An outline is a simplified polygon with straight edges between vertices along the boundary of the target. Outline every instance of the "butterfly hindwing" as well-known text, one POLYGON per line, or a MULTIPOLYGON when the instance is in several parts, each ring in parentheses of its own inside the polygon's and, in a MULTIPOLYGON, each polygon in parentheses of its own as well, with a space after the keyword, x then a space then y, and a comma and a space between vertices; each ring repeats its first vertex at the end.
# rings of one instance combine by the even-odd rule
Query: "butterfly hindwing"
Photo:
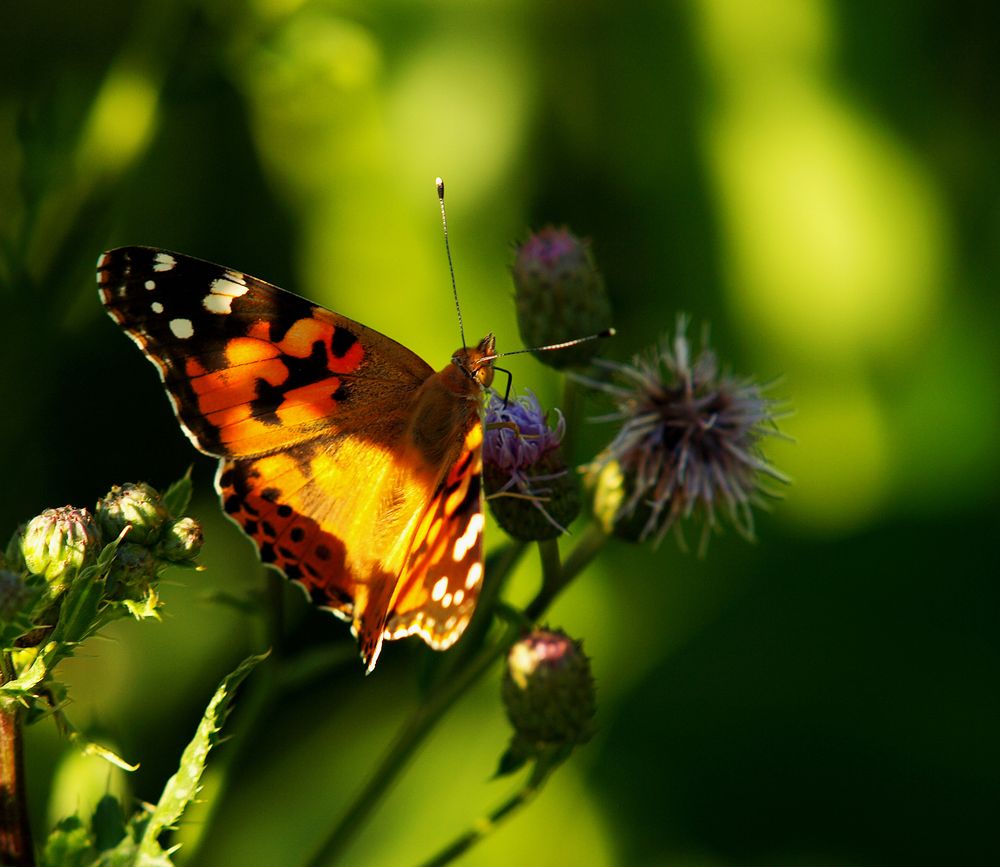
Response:
POLYGON ((417 634, 434 649, 446 649, 460 637, 473 613, 483 577, 483 532, 485 521, 481 475, 483 430, 480 420, 476 418, 466 435, 461 454, 440 483, 416 532, 406 567, 397 587, 386 626, 385 637, 391 639, 417 634))

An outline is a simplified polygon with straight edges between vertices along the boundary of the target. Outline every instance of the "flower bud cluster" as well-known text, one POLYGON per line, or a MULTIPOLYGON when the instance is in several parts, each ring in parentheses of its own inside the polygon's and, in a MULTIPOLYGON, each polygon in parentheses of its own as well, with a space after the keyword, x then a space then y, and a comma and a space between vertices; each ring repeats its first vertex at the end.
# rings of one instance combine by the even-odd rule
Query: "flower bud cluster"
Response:
POLYGON ((145 483, 116 486, 98 502, 93 514, 87 509, 68 506, 44 511, 17 530, 0 563, 0 638, 6 647, 15 639, 23 646, 26 632, 42 640, 58 618, 60 606, 72 587, 82 580, 97 581, 103 605, 121 602, 135 615, 153 613, 157 602, 154 587, 159 570, 172 563, 192 565, 202 546, 201 528, 192 518, 174 518, 159 493, 145 483))

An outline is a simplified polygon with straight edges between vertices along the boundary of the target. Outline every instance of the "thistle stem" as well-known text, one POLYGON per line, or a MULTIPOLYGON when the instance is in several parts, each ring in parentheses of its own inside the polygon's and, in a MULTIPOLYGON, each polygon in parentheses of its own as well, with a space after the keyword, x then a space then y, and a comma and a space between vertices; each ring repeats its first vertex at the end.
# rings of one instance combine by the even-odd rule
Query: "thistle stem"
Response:
POLYGON ((559 547, 556 539, 549 539, 538 542, 542 571, 542 584, 543 588, 548 585, 561 583, 561 567, 559 547))
MULTIPOLYGON (((307 867, 322 867, 339 859, 407 765, 418 748, 437 723, 467 690, 497 663, 521 636, 524 629, 520 623, 509 623, 497 641, 482 648, 447 679, 439 681, 414 712, 364 787, 310 861, 307 867)), ((556 596, 599 552, 608 537, 592 523, 584 532, 568 559, 560 568, 558 546, 554 541, 548 549, 542 545, 543 570, 548 569, 542 588, 525 613, 531 621, 537 620, 556 596)), ((504 569, 511 569, 517 560, 516 555, 504 559, 504 569)), ((493 580, 502 580, 505 573, 498 569, 493 580)))
POLYGON ((366 820, 412 757, 418 747, 440 719, 471 686, 502 657, 503 653, 515 642, 520 634, 520 627, 508 626, 501 640, 495 644, 484 647, 465 667, 455 673, 451 679, 441 683, 416 710, 399 734, 395 743, 379 765, 367 784, 309 864, 313 867, 334 863, 351 842, 366 820))
MULTIPOLYGON (((525 609, 525 616, 532 621, 537 621, 562 591, 596 556, 604 546, 608 537, 598 524, 592 521, 584 530, 576 545, 557 571, 545 575, 542 587, 536 596, 525 609)), ((543 569, 545 561, 543 552, 543 569)))
MULTIPOLYGON (((14 700, 2 698, 0 702, 0 863, 14 867, 33 867, 35 861, 27 810, 23 753, 21 708, 14 700)), ((15 679, 13 668, 8 654, 2 653, 0 657, 0 685, 15 679)))
POLYGON ((537 761, 534 766, 531 774, 521 789, 488 815, 477 820, 471 828, 442 850, 435 856, 424 863, 421 867, 441 867, 454 861, 494 831, 502 822, 531 801, 537 794, 555 766, 549 762, 537 761))

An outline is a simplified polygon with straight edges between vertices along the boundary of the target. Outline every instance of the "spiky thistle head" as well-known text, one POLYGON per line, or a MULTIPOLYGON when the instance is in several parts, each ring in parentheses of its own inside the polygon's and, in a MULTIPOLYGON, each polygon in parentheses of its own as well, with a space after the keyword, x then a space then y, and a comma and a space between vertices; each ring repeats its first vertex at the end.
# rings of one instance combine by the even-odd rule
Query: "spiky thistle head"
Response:
POLYGON ((615 437, 588 468, 590 477, 597 480, 596 509, 609 528, 633 541, 659 540, 682 520, 698 514, 704 521, 703 546, 710 531, 718 526, 720 512, 744 537, 753 538, 753 506, 762 504, 764 494, 774 494, 766 486, 766 479, 787 483, 787 478, 767 462, 759 448, 763 437, 779 434, 774 423, 780 409, 777 401, 764 396, 762 388, 750 378, 738 378, 720 370, 716 357, 703 338, 701 351, 694 355, 686 333, 687 320, 681 316, 672 339, 667 335, 649 352, 625 364, 601 360, 596 362, 612 372, 612 382, 591 383, 611 395, 617 410, 603 419, 622 423, 615 437))

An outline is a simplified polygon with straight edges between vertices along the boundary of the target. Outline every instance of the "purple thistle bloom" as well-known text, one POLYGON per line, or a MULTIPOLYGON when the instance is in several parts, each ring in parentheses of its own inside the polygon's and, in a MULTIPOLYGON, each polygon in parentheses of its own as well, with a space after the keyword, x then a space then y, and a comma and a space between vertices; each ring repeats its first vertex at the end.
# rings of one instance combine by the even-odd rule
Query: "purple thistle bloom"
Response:
MULTIPOLYGON (((513 398, 506 403, 495 393, 491 393, 487 404, 486 429, 483 451, 487 489, 493 502, 495 515, 508 532, 517 532, 497 511, 498 497, 510 497, 529 502, 556 532, 549 531, 546 535, 565 532, 564 527, 545 506, 546 501, 560 507, 556 510, 562 520, 571 521, 576 513, 576 505, 568 509, 563 494, 564 485, 558 482, 569 474, 558 451, 565 432, 565 419, 557 409, 555 427, 549 427, 547 414, 542 409, 536 396, 528 390, 523 396, 513 398), (557 483, 555 487, 549 485, 537 486, 541 483, 557 483)), ((545 538, 532 533, 531 538, 545 538)))
POLYGON ((612 395, 617 411, 599 420, 624 422, 615 437, 588 469, 593 478, 617 463, 624 481, 624 494, 614 517, 615 522, 639 516, 645 518, 638 541, 653 538, 658 544, 673 525, 697 512, 705 519, 702 549, 710 531, 718 527, 717 507, 744 537, 753 539, 753 505, 764 505, 763 495, 775 495, 762 484, 763 476, 786 484, 789 480, 765 460, 758 445, 764 436, 780 434, 773 423, 778 416, 778 402, 763 396, 761 387, 750 379, 740 379, 720 371, 715 354, 706 344, 694 358, 686 334, 686 319, 679 316, 674 340, 665 337, 647 356, 637 355, 629 365, 597 359, 597 364, 613 372, 612 383, 586 382, 612 395))
POLYGON ((511 398, 506 404, 498 394, 491 392, 487 406, 487 425, 491 426, 486 435, 484 445, 484 460, 491 463, 512 474, 520 472, 537 464, 542 457, 559 446, 565 433, 565 419, 557 408, 557 420, 554 430, 548 426, 547 413, 543 412, 537 397, 528 389, 523 396, 511 398))

